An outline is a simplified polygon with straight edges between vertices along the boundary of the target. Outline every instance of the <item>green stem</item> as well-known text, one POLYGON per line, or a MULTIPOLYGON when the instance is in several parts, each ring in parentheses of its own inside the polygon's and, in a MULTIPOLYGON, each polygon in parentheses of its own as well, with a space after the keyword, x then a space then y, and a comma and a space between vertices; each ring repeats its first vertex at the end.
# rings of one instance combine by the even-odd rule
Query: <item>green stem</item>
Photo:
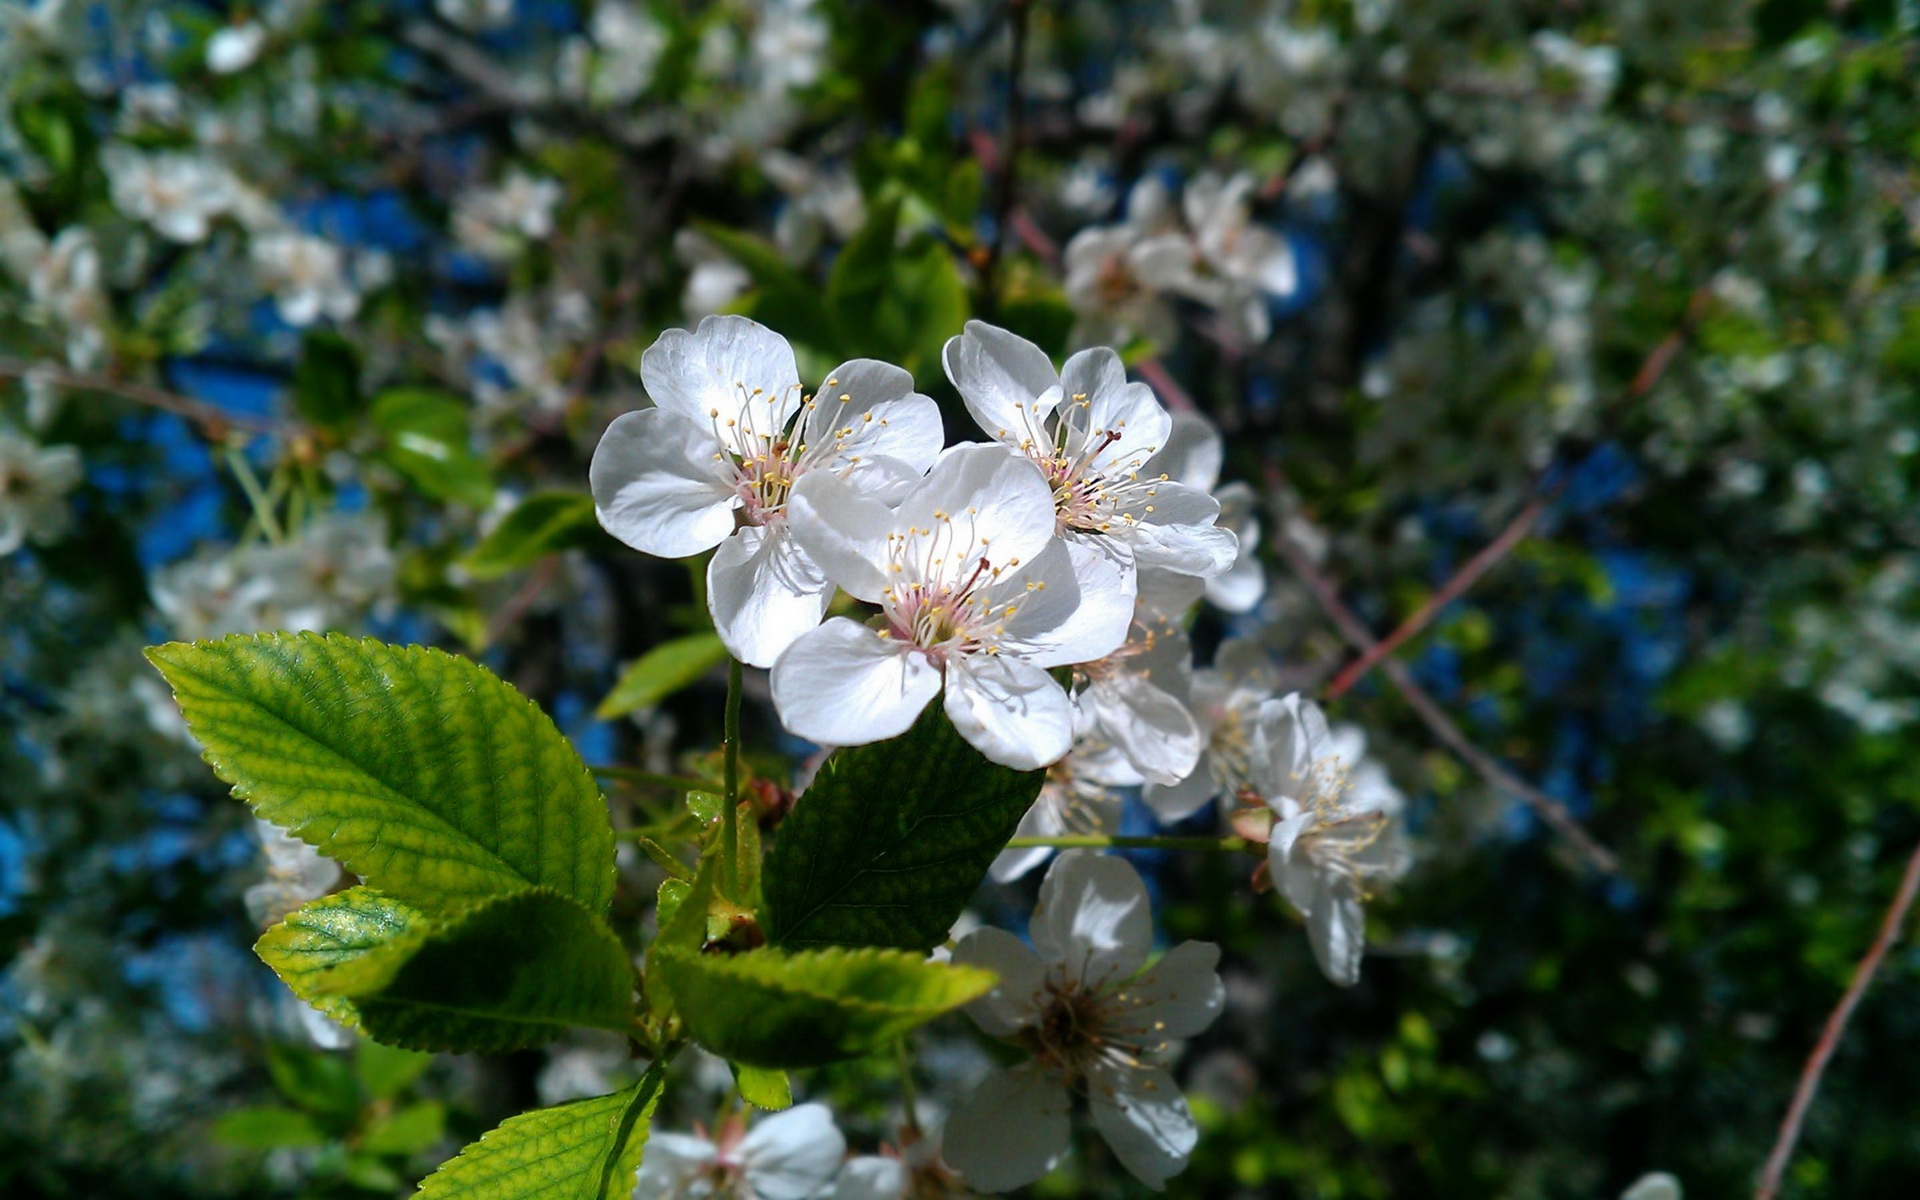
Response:
POLYGON ((1252 846, 1246 839, 1235 837, 1218 838, 1207 837, 1088 835, 1068 835, 1051 837, 1015 837, 1006 844, 1008 849, 1029 848, 1033 847, 1113 849, 1152 849, 1233 852, 1248 851, 1252 846))
POLYGON ((729 895, 738 895, 740 876, 738 857, 738 819, 740 732, 740 714, 743 686, 743 667, 737 659, 730 658, 724 725, 724 791, 722 843, 722 877, 726 882, 729 895))
POLYGON ((254 515, 268 541, 275 546, 282 544, 283 536, 279 523, 273 512, 273 505, 267 496, 257 476, 242 451, 236 448, 229 448, 226 453, 227 462, 248 499, 254 515))
POLYGON ((634 768, 612 765, 593 765, 588 768, 596 776, 642 785, 683 792, 710 789, 710 783, 692 778, 654 773, 634 768))
POLYGON ((906 1127, 917 1137, 925 1135, 917 1118, 917 1096, 912 1074, 913 1058, 908 1038, 903 1037, 896 1042, 896 1046, 900 1075, 900 1082, 906 1127))

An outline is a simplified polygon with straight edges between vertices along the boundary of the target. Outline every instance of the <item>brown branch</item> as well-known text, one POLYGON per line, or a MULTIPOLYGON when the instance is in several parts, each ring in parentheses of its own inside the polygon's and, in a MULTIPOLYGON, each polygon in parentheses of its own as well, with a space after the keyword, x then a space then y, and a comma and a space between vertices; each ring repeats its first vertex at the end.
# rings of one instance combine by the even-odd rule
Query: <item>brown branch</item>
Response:
POLYGON ((1819 1088, 1825 1070, 1852 1015, 1905 922, 1920 889, 1920 844, 1908 860, 1902 880, 1883 918, 1877 936, 1855 968, 1848 987, 1827 1020, 1820 1037, 1804 1065, 1773 1148, 1765 1164, 1755 1200, 1774 1200, 1795 1147, 1807 1112, 1819 1088))
POLYGON ((72 371, 47 362, 34 362, 0 357, 0 378, 23 379, 37 377, 57 386, 77 390, 102 392, 177 415, 198 423, 210 441, 222 441, 228 431, 235 428, 266 434, 285 434, 298 431, 286 423, 270 418, 226 410, 161 388, 104 375, 72 371))
POLYGON ((1547 497, 1537 496, 1522 508, 1497 537, 1470 559, 1430 597, 1395 629, 1339 672, 1324 691, 1328 700, 1340 697, 1371 669, 1424 629, 1440 611, 1463 594, 1528 536, 1545 509, 1547 497))
MULTIPOLYGON (((1386 658, 1380 668, 1412 710, 1441 742, 1489 783, 1527 803, 1545 823, 1574 846, 1601 873, 1618 873, 1620 864, 1614 854, 1595 840, 1559 800, 1526 782, 1492 756, 1476 747, 1398 660, 1386 658)), ((1288 534, 1284 518, 1276 522, 1273 544, 1279 555, 1308 588, 1341 635, 1362 653, 1372 650, 1379 642, 1341 599, 1336 588, 1288 534)), ((1277 500, 1285 488, 1285 479, 1277 465, 1268 465, 1267 488, 1277 500)))
POLYGON ((998 178, 994 211, 993 236, 985 247, 979 265, 981 300, 979 307, 984 317, 991 318, 997 306, 995 289, 997 269, 1002 246, 1008 235, 1015 202, 1019 158, 1024 137, 1025 115, 1024 71, 1031 11, 1031 0, 1007 0, 1011 45, 1007 100, 1007 131, 998 178))

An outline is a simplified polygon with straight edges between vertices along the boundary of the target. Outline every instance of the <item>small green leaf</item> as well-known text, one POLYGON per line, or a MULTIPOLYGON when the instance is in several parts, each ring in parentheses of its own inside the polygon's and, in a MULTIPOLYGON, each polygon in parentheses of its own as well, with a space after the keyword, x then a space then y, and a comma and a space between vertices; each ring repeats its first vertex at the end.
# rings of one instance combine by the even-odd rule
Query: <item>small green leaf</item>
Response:
POLYGON ((793 1104, 790 1080, 784 1071, 732 1064, 736 1085, 743 1099, 759 1108, 772 1111, 784 1110, 793 1104))
POLYGON ((492 579, 535 563, 545 555, 584 544, 599 529, 592 497, 585 493, 551 491, 536 493, 522 500, 506 518, 462 560, 461 566, 475 579, 492 579))
POLYGON ((254 1107, 234 1110, 224 1114, 215 1123, 212 1132, 215 1141, 233 1148, 263 1151, 287 1147, 324 1145, 327 1140, 325 1132, 305 1113, 282 1107, 254 1107))
POLYGON ((293 387, 296 409, 304 419, 324 428, 340 429, 357 418, 366 406, 360 383, 361 366, 359 354, 352 344, 339 334, 328 330, 310 330, 302 337, 300 353, 293 374, 293 387))
POLYGON ((700 633, 667 641, 648 650, 628 667, 595 714, 602 720, 624 715, 637 709, 655 704, 692 683, 727 659, 728 652, 716 633, 700 633))
POLYGON ((369 1099, 377 1101, 392 1099, 415 1081, 433 1062, 433 1055, 389 1046, 363 1038, 356 1047, 355 1068, 360 1084, 369 1099))
POLYGON ((539 708, 478 664, 436 650, 304 633, 233 636, 216 641, 151 647, 146 654, 170 683, 208 762, 262 817, 288 828, 392 898, 432 913, 449 913, 479 900, 534 886, 551 887, 598 915, 607 911, 613 888, 613 838, 604 800, 573 747, 539 708))
POLYGON ((405 1107, 371 1126, 360 1139, 359 1150, 372 1154, 411 1155, 425 1150, 441 1138, 445 1127, 445 1106, 437 1101, 427 1101, 405 1107))
POLYGON ((384 456, 387 462, 426 494, 438 499, 459 501, 475 508, 485 506, 492 498, 493 484, 488 468, 472 453, 469 407, 457 397, 431 389, 406 387, 386 390, 375 399, 373 409, 374 423, 385 436, 384 456))
POLYGON ((1020 772, 991 763, 961 738, 937 703, 901 738, 834 752, 780 827, 763 873, 767 933, 773 944, 789 947, 835 945, 893 947, 924 952, 941 943, 1039 791, 1045 772, 1020 772))
POLYGON ((287 1043, 273 1043, 266 1048, 266 1059, 269 1072, 277 1090, 292 1104, 319 1118, 326 1128, 345 1130, 357 1118, 362 1100, 349 1063, 341 1056, 287 1043))
POLYGON ((415 1200, 626 1200, 631 1193, 664 1079, 664 1065, 655 1063, 636 1085, 619 1093, 532 1112, 511 1118, 473 1143, 422 1182, 415 1200))
MULTIPOLYGON (((279 924, 266 930, 255 944, 255 953, 302 999, 335 1020, 350 1025, 359 1025, 358 1011, 350 1001, 322 989, 334 971, 392 944, 416 944, 429 925, 423 914, 371 888, 357 887, 313 901, 294 912, 279 924)), ((361 1079, 367 1078, 364 1058, 360 1065, 361 1079)))
POLYGON ((540 888, 489 900, 441 926, 426 926, 309 974, 302 982, 317 994, 350 1000, 363 1030, 376 1039, 412 1049, 496 1053, 542 1044, 572 1025, 624 1031, 631 1025, 633 976, 626 951, 605 923, 565 897, 540 888))
POLYGON ((837 948, 793 953, 767 948, 732 955, 690 954, 678 949, 657 955, 683 1022, 691 1035, 708 1049, 738 1064, 776 1069, 816 1066, 873 1052, 920 1025, 981 995, 996 981, 993 973, 976 968, 928 961, 919 955, 887 950, 837 948))

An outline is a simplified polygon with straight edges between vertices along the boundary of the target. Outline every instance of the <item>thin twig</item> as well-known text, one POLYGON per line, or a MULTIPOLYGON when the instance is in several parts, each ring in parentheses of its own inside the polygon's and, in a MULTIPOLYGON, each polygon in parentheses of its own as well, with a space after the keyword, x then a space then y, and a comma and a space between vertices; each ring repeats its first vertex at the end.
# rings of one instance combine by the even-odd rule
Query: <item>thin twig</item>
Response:
MULTIPOLYGON (((1619 871, 1618 859, 1587 832, 1560 801, 1528 783, 1472 743, 1431 696, 1417 682, 1403 663, 1389 657, 1380 665, 1383 672, 1409 706, 1437 738, 1490 783, 1527 803, 1554 831, 1574 845, 1597 870, 1610 874, 1619 871)), ((1289 535, 1283 520, 1277 522, 1273 545, 1280 556, 1308 588, 1341 635, 1358 650, 1366 653, 1379 642, 1341 599, 1333 585, 1289 535)), ((1284 492, 1285 480, 1277 465, 1268 466, 1267 488, 1276 499, 1284 492)))
POLYGON ((485 632, 485 644, 490 646, 497 642, 516 622, 522 618, 558 573, 560 561, 559 556, 548 555, 535 567, 521 587, 517 590, 489 624, 485 632))
POLYGON ((198 423, 212 440, 221 440, 227 430, 235 428, 266 434, 280 434, 292 432, 286 424, 270 418, 226 410, 161 388, 102 375, 69 370, 44 361, 36 362, 0 357, 0 377, 24 379, 36 377, 56 386, 76 390, 103 392, 170 413, 198 423))
POLYGON ((1509 523, 1496 538, 1470 559, 1424 603, 1395 629, 1371 648, 1364 651, 1329 683, 1324 692, 1326 699, 1334 699, 1345 693, 1372 668, 1425 628, 1441 610, 1463 594, 1526 537, 1545 509, 1547 497, 1534 497, 1509 523))
POLYGON ((1015 201, 1019 159, 1024 136, 1025 118, 1024 72, 1031 6, 1030 0, 1008 0, 1011 47, 1007 96, 1007 133, 1002 150, 994 208, 993 236, 985 247, 979 268, 981 296, 979 306, 983 317, 991 318, 996 307, 996 274, 1002 246, 1008 234, 1015 201))
POLYGON ((1884 916, 1875 939, 1856 966, 1847 989, 1828 1018, 1819 1039, 1803 1067, 1787 1113, 1779 1129, 1777 1139, 1764 1167, 1755 1200, 1774 1200, 1799 1137, 1805 1116, 1821 1084, 1822 1077, 1853 1013, 1899 933, 1920 890, 1920 845, 1916 845, 1895 895, 1884 916))

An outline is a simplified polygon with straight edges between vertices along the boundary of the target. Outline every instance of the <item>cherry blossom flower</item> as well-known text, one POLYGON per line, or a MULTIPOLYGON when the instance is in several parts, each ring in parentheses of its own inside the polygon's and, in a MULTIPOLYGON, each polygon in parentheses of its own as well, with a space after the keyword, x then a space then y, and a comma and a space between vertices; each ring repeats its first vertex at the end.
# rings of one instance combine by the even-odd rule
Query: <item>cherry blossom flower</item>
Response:
POLYGON ((823 1194, 823 1200, 967 1200, 974 1195, 951 1168, 941 1160, 941 1129, 932 1128, 922 1131, 905 1130, 898 1146, 883 1147, 883 1154, 853 1156, 845 1162, 831 1189, 823 1194))
POLYGON ((1260 706, 1273 696, 1279 681, 1266 650, 1252 639, 1229 639, 1216 651, 1214 667, 1194 670, 1187 695, 1188 708, 1202 732, 1203 744, 1193 771, 1173 785, 1147 784, 1142 797, 1162 821, 1173 822, 1191 815, 1217 796, 1233 794, 1251 785, 1260 706))
POLYGON ((1076 704, 1084 715, 1088 732, 1108 745, 1138 774, 1132 782, 1177 783, 1193 774, 1204 745, 1203 734, 1186 704, 1191 680, 1191 645, 1184 631, 1170 619, 1137 604, 1127 641, 1109 656, 1076 666, 1076 704))
POLYGON ((1298 266, 1290 244, 1284 237, 1252 220, 1251 202, 1258 185, 1252 174, 1242 173, 1227 179, 1205 172, 1189 182, 1183 194, 1183 206, 1201 256, 1210 272, 1195 293, 1221 312, 1238 338, 1250 343, 1264 342, 1271 331, 1268 298, 1289 296, 1299 287, 1298 266))
POLYGON ((1260 526, 1257 515, 1257 499, 1251 487, 1241 481, 1222 486, 1218 485, 1224 454, 1219 432, 1207 418, 1196 413, 1175 413, 1166 443, 1145 468, 1147 475, 1166 475, 1169 479, 1214 496, 1221 508, 1216 524, 1235 533, 1240 550, 1230 570, 1204 580, 1204 594, 1209 603, 1228 613, 1250 612, 1266 593, 1265 575, 1256 549, 1260 543, 1260 526))
POLYGON ((249 21, 236 25, 226 26, 214 32, 208 39, 205 50, 207 69, 216 74, 233 74, 245 69, 257 60, 266 43, 267 31, 259 22, 249 21))
POLYGON ((877 628, 837 617, 800 636, 774 665, 771 692, 782 721, 792 733, 826 745, 862 744, 900 735, 944 686, 946 711, 961 735, 992 761, 1024 770, 1046 766, 1067 753, 1073 732, 1069 695, 1045 669, 1101 657, 1123 642, 1132 602, 1109 573, 1079 573, 1064 544, 1053 536, 1053 501, 1046 480, 1032 464, 995 446, 971 444, 946 450, 928 475, 908 488, 896 510, 831 473, 810 474, 793 487, 793 532, 812 560, 848 594, 882 609, 877 628))
POLYGON ((1129 596, 1137 591, 1137 570, 1151 566, 1204 578, 1231 568, 1238 548, 1233 533, 1214 526, 1220 506, 1202 491, 1145 472, 1146 463, 1165 446, 1172 420, 1145 384, 1127 382, 1118 354, 1104 347, 1080 351, 1057 373, 1037 345, 997 327, 973 320, 945 346, 945 369, 977 422, 997 441, 1038 466, 1052 489, 1058 529, 1083 576, 1096 568, 1118 573, 1129 596))
POLYGON ((1196 251, 1190 239, 1179 228, 1178 217, 1164 184, 1155 176, 1142 177, 1129 194, 1125 219, 1117 225, 1084 228, 1067 243, 1063 253, 1065 295, 1079 317, 1073 335, 1074 344, 1122 343, 1138 335, 1160 343, 1170 342, 1178 331, 1169 296, 1186 290, 1192 282, 1196 251))
POLYGON ((768 667, 798 636, 820 624, 834 585, 789 523, 789 498, 798 482, 818 476, 834 478, 854 496, 892 496, 931 467, 945 436, 936 405, 915 391, 907 371, 872 359, 854 359, 831 372, 818 395, 803 394, 792 350, 782 337, 744 317, 706 317, 695 332, 668 330, 642 357, 641 376, 657 407, 624 414, 609 427, 593 457, 590 474, 599 520, 614 536, 642 552, 679 558, 717 547, 707 572, 709 606, 718 632, 737 659, 768 667))
POLYGON ((65 533, 71 515, 65 496, 82 480, 82 462, 78 449, 66 445, 47 447, 0 428, 0 556, 11 554, 26 542, 48 543, 65 533))
POLYGON ((205 240, 214 220, 233 209, 236 182, 228 171, 203 154, 175 151, 144 153, 119 144, 106 148, 100 155, 115 206, 127 215, 147 223, 168 240, 189 244, 205 240))
POLYGON ((657 1132, 649 1138, 633 1195, 634 1200, 802 1200, 818 1195, 833 1181, 846 1150, 845 1140, 824 1104, 806 1103, 760 1120, 749 1130, 737 1118, 724 1123, 711 1140, 706 1136, 657 1132))
POLYGON ((286 230, 273 230, 256 235, 252 243, 252 258, 262 286, 272 293, 280 316, 289 324, 298 327, 309 325, 323 316, 346 321, 357 313, 361 297, 346 275, 346 259, 341 247, 322 237, 286 230))
POLYGON ((1409 861, 1400 816, 1405 801, 1378 764, 1365 759, 1365 735, 1352 725, 1331 731, 1319 707, 1295 693, 1261 705, 1253 787, 1275 815, 1268 845, 1267 868, 1276 887, 1306 920, 1317 963, 1331 981, 1347 987, 1358 981, 1365 929, 1363 905, 1373 884, 1403 875, 1409 861))
POLYGON ((1037 1180, 1053 1167, 1069 1148, 1071 1096, 1086 1099, 1094 1125, 1127 1169, 1156 1191, 1183 1167, 1198 1138, 1186 1100, 1166 1067, 1174 1040, 1194 1036, 1218 1018, 1225 992, 1217 972, 1218 946, 1185 941, 1143 972, 1153 936, 1148 892, 1133 867, 1117 858, 1070 850, 1050 866, 1031 925, 1032 949, 1002 929, 979 928, 960 940, 953 961, 994 969, 1000 981, 966 1010, 985 1033, 1020 1044, 1032 1056, 1024 1064, 991 1075, 953 1111, 945 1130, 945 1158, 977 1189, 1000 1192, 1037 1180))
POLYGON ((554 179, 537 177, 517 169, 510 171, 502 182, 494 187, 477 189, 458 198, 450 224, 460 243, 491 258, 506 258, 520 247, 522 240, 542 241, 554 233, 554 210, 562 195, 561 185, 554 179))

